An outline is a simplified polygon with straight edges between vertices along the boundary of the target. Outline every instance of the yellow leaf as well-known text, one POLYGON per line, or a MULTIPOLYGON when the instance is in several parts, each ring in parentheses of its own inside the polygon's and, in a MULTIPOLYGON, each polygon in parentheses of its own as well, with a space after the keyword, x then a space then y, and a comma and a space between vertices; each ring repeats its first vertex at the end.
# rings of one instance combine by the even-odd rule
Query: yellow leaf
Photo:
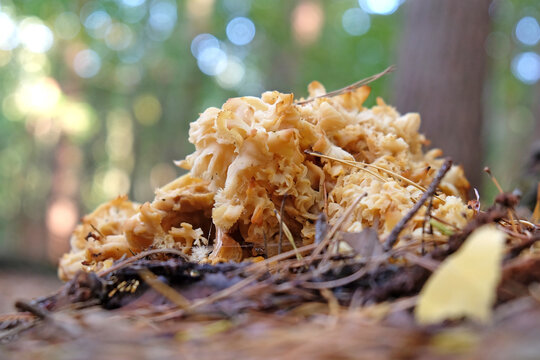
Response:
POLYGON ((457 252, 447 258, 428 280, 420 292, 418 301, 415 311, 415 316, 418 323, 423 324, 437 323, 447 319, 458 318, 464 316, 484 323, 490 319, 492 306, 495 300, 496 290, 501 274, 501 264, 504 246, 505 234, 497 229, 494 225, 484 225, 473 232, 457 252))

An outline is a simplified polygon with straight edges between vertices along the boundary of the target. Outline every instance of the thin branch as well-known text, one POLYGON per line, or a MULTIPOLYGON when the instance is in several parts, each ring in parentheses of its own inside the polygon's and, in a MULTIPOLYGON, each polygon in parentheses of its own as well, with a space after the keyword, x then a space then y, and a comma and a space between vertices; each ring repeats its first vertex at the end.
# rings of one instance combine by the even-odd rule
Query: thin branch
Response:
POLYGON ((296 252, 296 256, 298 260, 301 260, 302 258, 301 254, 299 253, 293 237, 292 234, 286 224, 283 220, 283 219, 275 209, 274 208, 274 212, 279 221, 281 226, 280 227, 285 235, 289 241, 291 245, 296 252))
POLYGON ((117 263, 107 269, 103 270, 97 274, 100 278, 112 272, 122 268, 138 260, 150 255, 162 253, 165 254, 172 254, 177 255, 181 257, 186 261, 188 256, 179 250, 175 249, 152 249, 154 250, 149 250, 138 254, 123 261, 117 263))
MULTIPOLYGON (((504 194, 504 191, 496 178, 492 173, 490 168, 486 166, 483 171, 486 172, 498 190, 500 194, 504 194)), ((510 220, 511 225, 513 232, 518 233, 517 227, 515 223, 514 222, 514 218, 510 209, 511 208, 507 208, 507 213, 510 220)))
POLYGON ((279 230, 278 252, 278 254, 281 254, 282 250, 282 246, 283 228, 283 220, 282 222, 283 217, 283 213, 284 205, 287 195, 286 193, 283 197, 280 208, 280 214, 279 221, 280 225, 279 230))
POLYGON ((339 279, 322 282, 306 282, 302 284, 302 287, 310 289, 325 289, 338 287, 346 285, 350 283, 359 279, 366 274, 368 270, 366 267, 362 267, 361 269, 350 275, 339 279))
POLYGON ((23 311, 29 312, 36 316, 38 318, 43 320, 51 318, 49 312, 45 309, 41 307, 38 305, 33 304, 20 300, 19 300, 15 302, 15 306, 18 310, 23 311))
POLYGON ((142 269, 138 271, 139 275, 149 286, 169 300, 179 308, 181 309, 185 309, 192 305, 191 304, 190 301, 181 294, 171 287, 158 279, 158 277, 148 269, 142 269))
POLYGON ((348 165, 354 167, 355 167, 366 172, 375 177, 379 180, 386 183, 388 181, 376 173, 367 169, 363 166, 361 165, 368 165, 364 163, 358 163, 354 161, 344 160, 326 155, 323 154, 319 152, 304 150, 304 154, 305 153, 309 155, 315 156, 329 160, 331 160, 348 165))
POLYGON ((430 258, 426 257, 421 257, 409 252, 408 252, 403 255, 405 259, 409 262, 413 264, 418 265, 432 272, 433 272, 439 267, 440 263, 430 258))
POLYGON ((393 229, 386 240, 383 248, 387 251, 393 247, 397 241, 399 235, 403 229, 406 225, 412 218, 420 208, 428 199, 434 195, 437 188, 445 174, 447 173, 450 168, 452 164, 452 159, 447 158, 442 166, 437 173, 435 177, 427 189, 423 194, 419 201, 417 201, 410 211, 405 215, 393 229))
MULTIPOLYGON (((411 180, 395 172, 380 166, 363 162, 359 162, 350 160, 344 160, 325 155, 319 152, 304 150, 304 153, 326 159, 331 160, 338 162, 357 168, 366 172, 375 177, 383 182, 388 182, 388 180, 382 177, 376 173, 365 168, 365 167, 369 167, 381 171, 402 181, 420 190, 425 192, 427 189, 411 180)), ((434 196, 445 204, 445 200, 441 198, 436 195, 434 196)))
MULTIPOLYGON (((425 256, 425 243, 424 239, 425 233, 425 226, 426 222, 428 222, 431 217, 431 213, 433 202, 433 198, 431 198, 428 204, 428 205, 422 225, 422 231, 421 250, 421 254, 425 256)), ((433 235, 433 231, 431 223, 429 223, 429 233, 433 235)))
POLYGON ((306 245, 298 248, 297 250, 293 249, 278 255, 269 258, 262 261, 256 262, 247 266, 245 269, 241 271, 252 272, 265 267, 271 264, 284 260, 297 254, 297 252, 301 253, 310 251, 316 248, 318 244, 312 243, 313 244, 306 245))
POLYGON ((105 237, 97 227, 90 223, 90 225, 92 228, 92 229, 96 231, 101 238, 105 238, 105 237))
POLYGON ((357 88, 368 84, 382 77, 387 74, 392 72, 396 69, 395 65, 391 65, 383 71, 379 73, 366 78, 340 89, 332 91, 328 93, 299 101, 297 101, 293 104, 298 105, 303 105, 313 101, 316 99, 326 97, 331 97, 343 94, 344 93, 349 92, 357 88))

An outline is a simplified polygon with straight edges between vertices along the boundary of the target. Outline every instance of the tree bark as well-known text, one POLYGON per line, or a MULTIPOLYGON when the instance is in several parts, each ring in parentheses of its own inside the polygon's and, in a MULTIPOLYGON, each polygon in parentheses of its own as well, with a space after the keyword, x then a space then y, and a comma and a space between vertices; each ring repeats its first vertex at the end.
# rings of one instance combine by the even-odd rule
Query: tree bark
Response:
POLYGON ((457 163, 462 164, 472 186, 479 187, 481 183, 482 169, 482 119, 484 78, 487 62, 484 42, 490 31, 489 0, 410 0, 404 5, 405 23, 397 65, 397 73, 394 103, 400 112, 419 112, 422 118, 421 130, 432 142, 432 146, 440 148, 457 163))

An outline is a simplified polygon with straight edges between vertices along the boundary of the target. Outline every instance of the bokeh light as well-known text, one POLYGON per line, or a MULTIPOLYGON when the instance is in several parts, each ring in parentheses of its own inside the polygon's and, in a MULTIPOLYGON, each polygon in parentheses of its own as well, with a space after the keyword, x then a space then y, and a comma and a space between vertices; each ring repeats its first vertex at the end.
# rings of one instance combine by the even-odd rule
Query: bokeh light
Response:
POLYGON ((23 46, 30 51, 38 53, 43 53, 49 50, 53 46, 54 38, 52 31, 37 18, 31 17, 32 18, 27 18, 22 21, 19 26, 19 39, 23 46))
POLYGON ((110 15, 106 11, 102 10, 96 10, 90 14, 86 17, 83 23, 86 30, 89 35, 95 38, 100 39, 104 38, 108 28, 112 21, 110 15))
POLYGON ((399 8, 401 1, 399 0, 359 0, 359 4, 362 9, 366 12, 372 14, 385 15, 389 15, 395 12, 399 8))
POLYGON ((96 75, 100 71, 101 65, 101 59, 99 55, 94 51, 90 49, 82 50, 75 55, 73 62, 73 68, 77 75, 83 78, 90 78, 96 75))
POLYGON ((357 36, 365 34, 369 29, 371 25, 370 16, 363 11, 362 9, 358 8, 352 8, 345 11, 342 17, 342 24, 345 31, 350 35, 357 36))
POLYGON ((213 11, 214 7, 215 0, 188 0, 186 6, 189 16, 193 21, 198 22, 205 22, 209 17, 213 11))
POLYGON ((225 68, 216 78, 217 81, 220 86, 227 89, 232 89, 237 87, 242 81, 244 77, 245 71, 245 67, 243 63, 239 58, 230 56, 227 60, 227 64, 225 68))
POLYGON ((198 58, 200 53, 202 53, 205 49, 210 48, 219 48, 219 40, 214 36, 210 34, 205 33, 197 35, 192 41, 191 44, 191 51, 194 57, 198 58))
POLYGON ((61 198, 52 202, 47 213, 47 217, 46 221, 49 232, 54 235, 63 238, 69 236, 69 235, 75 226, 78 220, 78 212, 77 207, 73 201, 68 198, 61 198))
POLYGON ((24 82, 16 92, 16 102, 19 109, 22 113, 43 114, 41 115, 51 114, 56 107, 60 99, 61 91, 57 82, 52 78, 42 78, 35 81, 29 82, 24 82))
POLYGON ((93 110, 86 102, 69 101, 62 104, 62 105, 58 110, 57 120, 62 130, 67 134, 78 139, 84 139, 88 137, 99 130, 98 123, 94 119, 93 110))
POLYGON ((524 52, 515 56, 512 62, 511 68, 513 73, 515 77, 521 81, 526 84, 533 84, 540 80, 540 57, 537 53, 533 52, 524 52))
POLYGON ((254 23, 249 19, 245 17, 236 17, 230 21, 227 25, 226 29, 226 33, 228 38, 233 44, 241 46, 249 44, 253 39, 255 35, 256 31, 254 23))
POLYGON ((145 2, 145 0, 120 0, 121 4, 122 4, 129 7, 137 7, 143 5, 145 2))
POLYGON ((0 49, 5 50, 11 50, 17 47, 19 42, 17 27, 15 23, 10 16, 5 13, 0 13, 0 49))
POLYGON ((293 33, 297 42, 303 45, 309 45, 315 42, 319 37, 324 21, 324 13, 321 7, 320 3, 311 1, 301 1, 293 11, 292 20, 293 33))
POLYGON ((104 175, 102 180, 101 187, 103 191, 107 198, 113 198, 118 196, 123 195, 128 193, 131 185, 129 174, 124 170, 119 168, 113 167, 106 171, 104 175))
POLYGON ((540 40, 540 27, 537 20, 533 17, 527 16, 520 19, 517 24, 515 28, 515 33, 516 37, 522 44, 530 46, 536 45, 540 40))
POLYGON ((198 66, 201 71, 207 75, 213 76, 218 75, 226 69, 227 65, 227 54, 219 47, 207 47, 198 54, 197 61, 198 66))
POLYGON ((170 36, 177 22, 177 7, 174 2, 162 0, 154 0, 150 6, 150 15, 148 19, 148 24, 147 33, 152 40, 159 41, 164 41, 170 36))
POLYGON ((150 94, 145 94, 137 97, 134 102, 133 107, 134 114, 138 122, 144 125, 148 126, 153 125, 158 122, 162 114, 162 110, 161 105, 158 99, 154 96, 150 94))
POLYGON ((16 54, 16 59, 23 70, 29 74, 40 76, 43 74, 46 74, 50 72, 50 62, 48 58, 45 54, 41 53, 32 52, 24 48, 19 50, 16 54))
POLYGON ((79 18, 75 13, 71 12, 63 12, 57 16, 54 25, 55 32, 58 37, 65 40, 69 40, 75 38, 79 32, 81 27, 80 23, 79 18))
POLYGON ((127 25, 120 23, 113 23, 108 27, 105 37, 105 42, 108 47, 113 50, 118 51, 123 50, 129 47, 133 40, 134 36, 132 30, 127 25))
POLYGON ((133 135, 133 127, 131 118, 127 110, 120 109, 112 110, 107 117, 107 133, 106 144, 107 152, 111 161, 119 164, 124 168, 129 168, 131 171, 132 161, 133 135))

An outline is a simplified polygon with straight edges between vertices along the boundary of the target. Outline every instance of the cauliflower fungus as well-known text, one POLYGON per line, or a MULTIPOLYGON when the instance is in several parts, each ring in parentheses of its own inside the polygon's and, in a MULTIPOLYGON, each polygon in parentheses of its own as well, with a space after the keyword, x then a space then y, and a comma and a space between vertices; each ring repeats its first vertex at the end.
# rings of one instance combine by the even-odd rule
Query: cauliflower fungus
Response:
MULTIPOLYGON (((115 260, 152 248, 177 248, 196 261, 236 261, 265 254, 271 256, 278 253, 281 206, 283 220, 299 246, 314 242, 316 219, 321 212, 326 213, 329 223, 333 225, 360 194, 366 193, 342 227, 343 231, 356 232, 368 227, 375 227, 383 238, 418 200, 443 162, 440 150, 422 151, 427 139, 419 133, 420 117, 414 113, 402 115, 379 99, 371 109, 362 106, 370 90, 365 86, 335 97, 319 97, 309 102, 295 103, 293 94, 266 92, 260 97, 230 98, 221 109, 209 108, 190 126, 189 141, 196 146, 195 152, 176 164, 190 172, 157 190, 153 201, 139 205, 120 197, 102 206, 84 218, 71 237, 71 251, 60 259, 59 274, 63 280, 71 278, 78 270, 95 271, 109 267, 115 260), (385 170, 391 171, 409 180, 400 179, 385 170)), ((453 166, 439 186, 441 193, 433 200, 432 215, 460 228, 472 214, 464 202, 469 185, 460 167, 453 166)), ((402 232, 413 236, 421 229, 424 216, 422 209, 402 232)), ((325 89, 319 82, 313 82, 309 87, 310 97, 325 95, 325 89)), ((290 249, 291 245, 284 241, 283 250, 290 249)))

